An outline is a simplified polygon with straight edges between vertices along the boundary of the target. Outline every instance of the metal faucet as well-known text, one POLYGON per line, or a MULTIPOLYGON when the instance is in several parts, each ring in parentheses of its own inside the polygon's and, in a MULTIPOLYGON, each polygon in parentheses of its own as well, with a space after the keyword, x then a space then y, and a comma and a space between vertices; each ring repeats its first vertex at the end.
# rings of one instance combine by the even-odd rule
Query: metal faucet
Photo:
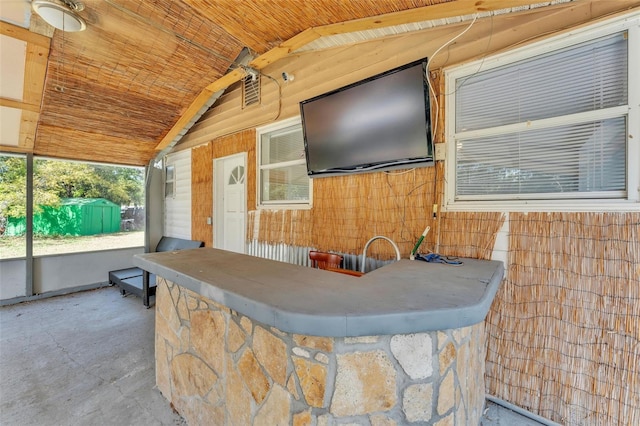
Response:
POLYGON ((366 254, 368 248, 371 243, 377 239, 383 239, 391 243, 394 248, 396 252, 397 257, 397 261, 401 259, 401 256, 399 248, 396 243, 389 238, 387 237, 378 235, 373 237, 365 244, 362 256, 361 271, 363 273, 365 272, 366 254))

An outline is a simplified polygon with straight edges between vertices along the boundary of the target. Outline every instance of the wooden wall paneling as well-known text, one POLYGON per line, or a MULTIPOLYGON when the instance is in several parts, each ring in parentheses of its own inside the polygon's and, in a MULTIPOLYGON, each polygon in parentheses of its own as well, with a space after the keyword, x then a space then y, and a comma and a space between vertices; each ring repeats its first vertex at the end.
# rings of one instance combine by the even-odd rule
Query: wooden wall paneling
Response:
MULTIPOLYGON (((247 174, 248 190, 247 208, 250 213, 247 234, 257 240, 273 244, 291 244, 355 254, 360 254, 366 241, 375 235, 384 235, 396 241, 405 257, 431 218, 430 213, 434 198, 435 180, 435 168, 429 167, 400 172, 376 173, 314 180, 314 202, 312 210, 261 210, 258 215, 251 211, 256 209, 256 168, 250 166, 247 174), (254 226, 259 232, 254 235, 254 226)), ((249 165, 256 164, 256 150, 255 131, 249 130, 214 140, 210 145, 212 159, 247 151, 249 165)), ((193 149, 193 200, 211 199, 212 182, 199 174, 205 172, 211 174, 211 168, 203 166, 207 151, 203 149, 193 149)), ((194 201, 194 235, 198 232, 196 228, 204 223, 203 219, 213 215, 207 206, 199 206, 200 201, 194 201)), ((395 253, 390 245, 373 243, 371 254, 382 259, 394 258, 395 253)))
MULTIPOLYGON (((309 247, 359 254, 367 240, 375 235, 385 235, 397 242, 406 257, 428 223, 435 230, 432 215, 432 205, 437 202, 436 192, 442 190, 441 183, 436 182, 436 167, 417 169, 408 173, 400 172, 378 173, 314 180, 314 194, 313 209, 306 215, 311 221, 306 223, 293 219, 292 213, 278 213, 262 211, 257 219, 259 223, 256 240, 273 243, 292 243, 294 236, 301 236, 300 228, 308 227, 310 238, 305 239, 309 247), (290 224, 290 231, 283 229, 281 223, 290 224)), ((353 59, 353 53, 344 48, 336 49, 338 55, 319 54, 301 55, 298 61, 286 60, 283 66, 297 78, 289 84, 283 84, 283 105, 291 104, 297 110, 299 100, 319 93, 329 87, 335 88, 408 61, 424 56, 424 52, 414 47, 400 59, 391 53, 407 48, 407 41, 398 36, 392 40, 371 42, 363 57, 353 59), (303 72, 306 68, 325 67, 335 63, 346 64, 348 68, 342 67, 340 72, 335 68, 332 73, 303 72), (300 87, 311 87, 303 90, 302 95, 294 90, 300 87), (288 62, 300 68, 287 68, 288 62), (299 80, 303 80, 298 86, 294 86, 299 80)), ((230 129, 235 125, 228 120, 237 122, 239 117, 250 122, 273 115, 274 108, 257 107, 259 116, 254 112, 240 109, 240 90, 226 93, 195 131, 203 138, 207 133, 210 125, 230 129)), ((229 153, 229 145, 242 145, 237 136, 243 132, 215 139, 213 146, 215 158, 229 153)), ((385 243, 373 243, 371 254, 386 260, 396 255, 392 247, 385 243)), ((431 232, 424 244, 434 250, 435 232, 431 232)), ((438 166, 438 179, 442 179, 442 164, 438 166)), ((254 133, 250 144, 255 145, 254 133)), ((263 87, 263 93, 269 93, 267 89, 263 87)))
POLYGON ((291 237, 290 244, 297 247, 313 247, 312 238, 312 210, 295 210, 290 212, 292 216, 291 225, 291 237))
POLYGON ((254 129, 251 129, 243 132, 243 138, 245 145, 245 151, 248 153, 247 158, 247 211, 251 211, 256 209, 257 203, 257 160, 256 133, 254 129))
POLYGON ((269 225, 272 221, 275 211, 273 210, 260 210, 259 221, 257 225, 257 232, 255 236, 254 234, 255 241, 264 242, 269 241, 269 225))

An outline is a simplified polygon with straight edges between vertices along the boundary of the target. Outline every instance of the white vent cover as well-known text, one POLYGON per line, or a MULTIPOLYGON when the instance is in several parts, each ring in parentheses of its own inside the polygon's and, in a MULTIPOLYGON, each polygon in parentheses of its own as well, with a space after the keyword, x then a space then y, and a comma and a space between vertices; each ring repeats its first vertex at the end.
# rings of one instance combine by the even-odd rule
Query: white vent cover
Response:
POLYGON ((243 83, 243 109, 251 105, 258 104, 260 103, 260 74, 256 73, 251 73, 244 78, 243 83))

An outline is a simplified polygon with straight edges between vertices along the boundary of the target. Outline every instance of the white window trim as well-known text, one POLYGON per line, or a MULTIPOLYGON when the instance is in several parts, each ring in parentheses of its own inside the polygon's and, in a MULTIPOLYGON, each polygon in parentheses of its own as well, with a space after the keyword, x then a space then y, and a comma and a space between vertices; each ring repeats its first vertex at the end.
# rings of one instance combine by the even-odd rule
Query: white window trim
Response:
POLYGON ((164 167, 164 197, 166 199, 170 199, 168 198, 175 199, 176 197, 176 183, 177 179, 176 174, 177 170, 174 163, 167 163, 164 167), (167 172, 169 168, 173 168, 173 178, 169 180, 167 177, 167 172), (170 184, 172 188, 172 191, 170 195, 167 195, 167 184, 170 184))
POLYGON ((446 152, 445 169, 445 194, 443 211, 501 211, 505 212, 552 211, 640 211, 640 79, 634 76, 640 75, 640 13, 634 12, 619 17, 565 33, 524 47, 459 66, 444 69, 445 88, 455 87, 456 79, 482 71, 515 62, 555 50, 588 41, 621 31, 628 31, 630 47, 628 53, 629 72, 628 121, 627 166, 628 190, 626 199, 609 199, 515 200, 467 201, 455 200, 456 145, 455 140, 455 91, 446 90, 447 98, 445 109, 446 152))
POLYGON ((306 164, 306 159, 283 162, 276 165, 271 165, 261 166, 260 162, 261 156, 261 138, 262 134, 277 131, 281 129, 296 125, 302 125, 301 116, 296 116, 274 123, 256 128, 256 183, 256 203, 257 209, 274 210, 282 209, 291 210, 308 210, 312 208, 313 200, 313 179, 310 179, 309 188, 309 198, 308 202, 276 201, 269 201, 265 202, 261 200, 261 190, 262 186, 261 179, 261 170, 278 167, 299 164, 306 164))

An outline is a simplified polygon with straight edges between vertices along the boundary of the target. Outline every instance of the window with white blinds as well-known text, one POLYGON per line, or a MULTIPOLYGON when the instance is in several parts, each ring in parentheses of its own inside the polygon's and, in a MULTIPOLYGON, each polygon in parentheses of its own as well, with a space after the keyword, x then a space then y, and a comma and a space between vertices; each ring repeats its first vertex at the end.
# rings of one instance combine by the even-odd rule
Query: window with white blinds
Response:
POLYGON ((284 206, 301 207, 310 206, 310 197, 311 181, 307 174, 302 126, 298 118, 258 129, 257 133, 258 145, 258 166, 259 170, 258 177, 259 207, 276 207, 280 208, 284 206))
POLYGON ((165 198, 175 198, 175 185, 176 181, 175 176, 175 165, 166 165, 165 168, 164 178, 165 182, 165 198))
POLYGON ((447 130, 449 147, 447 159, 447 200, 449 204, 476 204, 518 200, 526 201, 527 205, 564 200, 610 200, 637 201, 638 176, 636 172, 640 165, 638 138, 631 137, 629 129, 638 127, 638 107, 630 105, 630 98, 638 99, 638 85, 630 80, 630 61, 639 61, 629 53, 640 48, 628 29, 617 26, 614 31, 604 31, 571 44, 564 38, 556 43, 549 42, 513 56, 504 55, 474 66, 467 66, 447 73, 447 86, 455 88, 448 93, 447 130))

